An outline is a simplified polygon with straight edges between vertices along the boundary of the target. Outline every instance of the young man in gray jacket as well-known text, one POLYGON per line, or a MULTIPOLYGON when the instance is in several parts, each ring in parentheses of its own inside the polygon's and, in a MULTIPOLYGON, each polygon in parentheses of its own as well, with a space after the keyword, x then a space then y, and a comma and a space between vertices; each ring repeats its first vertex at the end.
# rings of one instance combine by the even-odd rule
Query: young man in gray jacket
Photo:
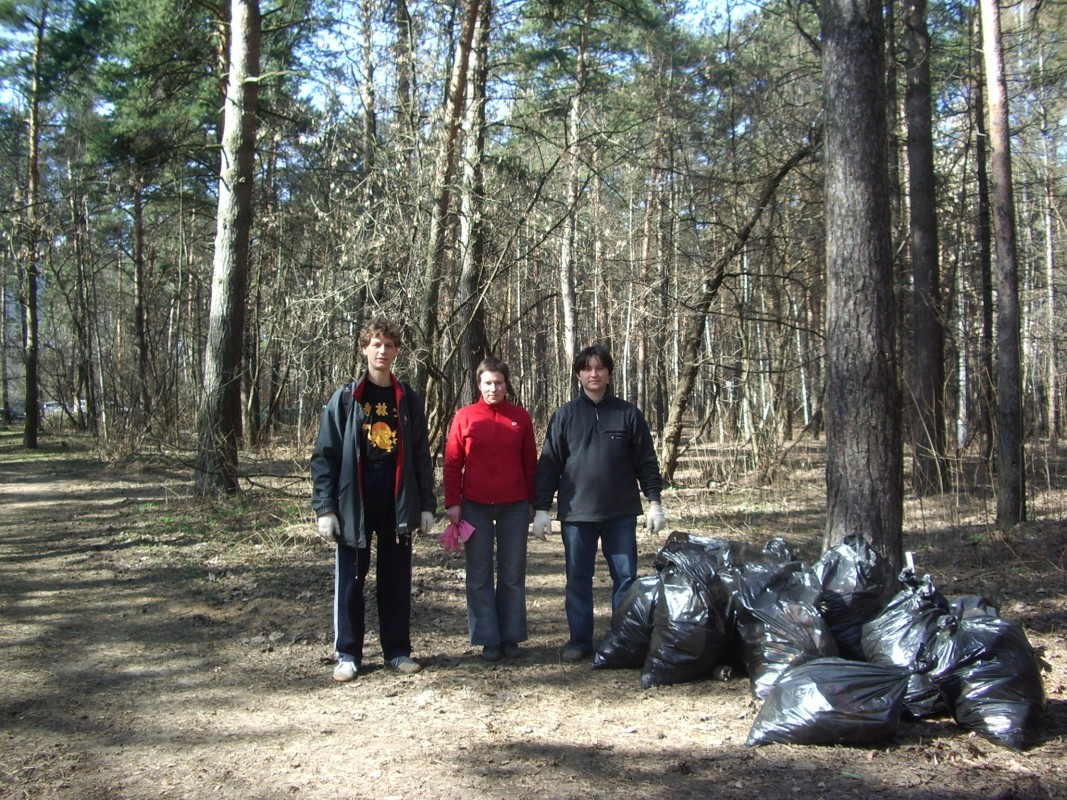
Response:
POLYGON ((362 377, 336 391, 323 410, 317 442, 311 458, 312 506, 318 516, 319 536, 336 547, 334 615, 336 666, 332 677, 342 682, 354 679, 362 662, 365 627, 364 584, 369 570, 371 534, 376 535, 376 596, 382 649, 386 665, 404 674, 419 672, 421 665, 411 657, 410 622, 412 562, 412 534, 418 529, 428 534, 433 526, 436 504, 426 418, 422 402, 410 386, 396 378, 391 371, 402 342, 400 327, 382 317, 365 325, 358 340, 368 365, 362 377))
POLYGON ((577 661, 592 653, 594 626, 592 582, 599 543, 602 548, 613 583, 612 607, 616 608, 637 576, 636 518, 642 511, 639 488, 650 502, 645 527, 657 534, 666 524, 660 499, 662 481, 648 425, 638 407, 615 396, 610 387, 614 363, 607 349, 596 344, 579 352, 572 368, 580 386, 579 396, 558 408, 550 420, 537 470, 533 534, 542 539, 552 524, 548 512, 555 494, 565 551, 566 571, 565 607, 571 636, 563 652, 564 660, 577 661))

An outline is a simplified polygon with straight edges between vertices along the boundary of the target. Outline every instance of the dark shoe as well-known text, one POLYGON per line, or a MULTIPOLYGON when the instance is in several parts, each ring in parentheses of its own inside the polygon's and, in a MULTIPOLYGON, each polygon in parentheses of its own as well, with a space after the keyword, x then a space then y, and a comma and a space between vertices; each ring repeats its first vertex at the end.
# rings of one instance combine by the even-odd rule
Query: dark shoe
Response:
POLYGON ((409 656, 401 656, 388 660, 388 667, 402 674, 413 674, 418 673, 423 666, 409 656))
POLYGON ((498 646, 490 646, 483 646, 482 653, 482 659, 487 662, 498 662, 501 658, 501 648, 498 646))
POLYGON ((509 642, 504 642, 502 646, 503 656, 510 658, 515 658, 521 655, 522 650, 517 643, 509 642))
POLYGON ((564 661, 575 662, 582 660, 589 655, 589 651, 579 647, 573 646, 569 646, 562 652, 562 657, 564 661))

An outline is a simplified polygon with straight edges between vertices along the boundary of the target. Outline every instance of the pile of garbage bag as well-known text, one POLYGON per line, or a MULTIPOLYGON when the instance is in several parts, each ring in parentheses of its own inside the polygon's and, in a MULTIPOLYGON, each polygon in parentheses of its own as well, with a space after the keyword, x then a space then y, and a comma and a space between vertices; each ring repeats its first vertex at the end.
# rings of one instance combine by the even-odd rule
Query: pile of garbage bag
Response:
POLYGON ((648 688, 734 674, 748 675, 754 699, 762 702, 747 739, 747 744, 868 744, 893 737, 902 720, 952 716, 957 724, 1009 749, 1021 750, 1032 739, 1045 705, 1041 661, 1019 624, 1001 617, 995 604, 982 596, 944 597, 928 575, 921 579, 911 565, 893 577, 888 562, 859 535, 849 536, 810 565, 802 563, 787 542, 777 537, 763 547, 677 531, 668 538, 654 560, 655 574, 636 580, 613 613, 609 631, 594 654, 593 669, 640 668, 640 685, 648 688))

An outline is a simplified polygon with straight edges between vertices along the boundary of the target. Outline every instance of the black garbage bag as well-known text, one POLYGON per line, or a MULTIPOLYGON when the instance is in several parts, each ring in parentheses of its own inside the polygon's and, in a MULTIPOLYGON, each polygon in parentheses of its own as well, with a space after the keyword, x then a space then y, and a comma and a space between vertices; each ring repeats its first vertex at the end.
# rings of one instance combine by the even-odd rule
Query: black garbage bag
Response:
POLYGON ((1024 749, 1036 731, 1044 709, 1046 697, 1041 672, 1041 663, 1020 624, 991 615, 974 614, 961 617, 946 617, 932 648, 936 664, 932 676, 945 699, 957 723, 968 730, 973 730, 991 741, 1014 750, 1024 749))
POLYGON ((727 628, 726 613, 729 597, 724 586, 714 573, 707 575, 703 564, 691 570, 692 563, 680 564, 668 563, 659 571, 659 593, 653 615, 654 622, 647 656, 642 669, 641 684, 643 688, 687 682, 709 676, 726 650, 731 633, 727 628))
POLYGON ((818 607, 821 589, 811 569, 800 562, 793 562, 784 566, 775 580, 753 599, 742 593, 739 601, 737 627, 745 666, 751 680, 753 695, 757 698, 764 698, 774 683, 785 669, 792 665, 816 658, 839 655, 835 640, 818 607))
POLYGON ((782 566, 795 560, 793 550, 782 537, 774 537, 762 549, 750 543, 715 538, 676 530, 666 540, 654 560, 654 565, 658 571, 669 563, 684 567, 694 575, 706 575, 717 574, 733 590, 737 581, 743 578, 756 594, 779 573, 782 566))
POLYGON ((738 541, 727 541, 726 546, 713 553, 720 571, 758 573, 766 574, 769 580, 777 572, 782 565, 796 559, 788 555, 792 551, 782 539, 772 539, 767 545, 761 548, 748 542, 738 541))
POLYGON ((732 543, 731 547, 723 552, 723 561, 719 566, 719 575, 730 595, 731 601, 729 615, 731 622, 735 622, 739 605, 751 605, 755 598, 764 593, 771 585, 780 580, 783 573, 799 562, 783 559, 783 552, 776 550, 763 549, 744 543, 732 543))
POLYGON ((747 542, 718 539, 682 532, 675 532, 668 539, 657 555, 654 564, 660 569, 669 563, 684 567, 692 574, 721 582, 727 591, 730 602, 726 611, 728 629, 733 629, 736 624, 737 604, 743 595, 751 599, 758 595, 774 580, 786 564, 794 561, 792 548, 780 537, 772 538, 763 549, 747 542))
POLYGON ((674 531, 669 535, 653 560, 653 567, 659 571, 671 564, 685 569, 692 574, 710 574, 729 558, 728 552, 731 546, 731 541, 680 531, 674 531))
POLYGON ((772 687, 751 728, 746 743, 751 746, 774 743, 812 745, 866 745, 891 738, 899 728, 909 671, 898 667, 871 664, 831 657, 817 659, 787 668, 772 687))
POLYGON ((764 594, 753 608, 742 607, 739 611, 738 629, 743 648, 745 664, 751 680, 753 696, 765 699, 784 671, 790 667, 815 658, 837 656, 836 642, 816 606, 804 601, 792 600, 769 592, 764 594))
POLYGON ((821 610, 833 633, 842 657, 855 660, 863 660, 862 639, 862 626, 879 613, 894 590, 891 566, 885 558, 876 552, 862 536, 850 533, 842 543, 826 550, 812 568, 822 581, 823 593, 821 610))
POLYGON ((653 627, 653 615, 659 592, 659 575, 651 575, 638 579, 630 586, 618 607, 614 609, 609 630, 595 652, 592 664, 593 669, 608 669, 639 668, 644 664, 649 648, 653 627))
POLYGON ((905 698, 905 712, 916 719, 945 713, 948 709, 935 682, 928 671, 932 665, 925 658, 940 628, 940 620, 951 612, 950 603, 935 587, 929 574, 920 580, 913 569, 905 569, 899 577, 905 587, 893 597, 879 615, 863 625, 861 642, 864 659, 872 663, 904 667, 912 670, 905 698))
POLYGON ((960 595, 951 597, 949 601, 953 614, 958 617, 973 616, 1000 616, 998 606, 991 600, 981 595, 960 595))
POLYGON ((793 599, 802 599, 816 605, 820 604, 823 592, 820 579, 810 566, 796 560, 784 562, 767 560, 765 558, 732 567, 730 575, 723 577, 734 604, 751 607, 767 592, 786 594, 793 599))
POLYGON ((652 637, 642 676, 642 685, 646 687, 683 682, 709 676, 722 655, 726 662, 734 663, 737 608, 741 597, 754 597, 764 590, 784 568, 793 552, 782 538, 772 539, 764 549, 745 543, 680 532, 671 533, 653 562, 660 573, 660 598, 655 610, 652 637), (664 602, 669 592, 671 601, 664 602))
POLYGON ((790 562, 798 560, 796 554, 792 546, 782 537, 773 537, 764 546, 763 550, 768 553, 776 557, 782 562, 790 562))

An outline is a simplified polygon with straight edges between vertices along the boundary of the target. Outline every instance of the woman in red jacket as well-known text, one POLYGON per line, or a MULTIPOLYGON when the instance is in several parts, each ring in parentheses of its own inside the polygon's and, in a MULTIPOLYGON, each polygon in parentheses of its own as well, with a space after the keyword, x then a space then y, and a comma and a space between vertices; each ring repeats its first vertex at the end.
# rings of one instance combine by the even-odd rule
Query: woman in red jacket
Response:
POLYGON ((525 588, 528 526, 532 518, 537 455, 532 421, 527 411, 507 400, 510 387, 508 366, 498 358, 488 357, 475 370, 481 400, 458 411, 452 423, 445 450, 444 471, 446 515, 453 524, 465 520, 475 529, 465 544, 467 609, 471 644, 483 646, 482 657, 487 661, 498 661, 503 656, 514 657, 520 654, 519 643, 527 639, 525 588), (494 582, 494 549, 496 573, 494 582))

